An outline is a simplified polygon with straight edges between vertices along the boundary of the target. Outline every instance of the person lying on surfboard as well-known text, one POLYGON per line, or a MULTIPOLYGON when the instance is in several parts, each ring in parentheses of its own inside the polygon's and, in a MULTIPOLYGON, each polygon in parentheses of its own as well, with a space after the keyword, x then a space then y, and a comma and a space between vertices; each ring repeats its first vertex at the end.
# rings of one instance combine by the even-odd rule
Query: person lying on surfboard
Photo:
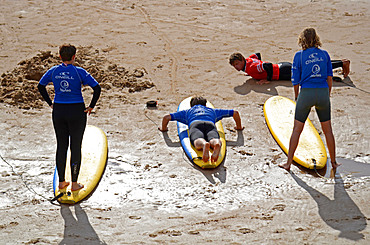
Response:
POLYGON ((210 157, 209 152, 210 148, 214 149, 211 158, 211 162, 216 162, 220 153, 221 145, 221 141, 215 123, 225 117, 233 117, 236 124, 235 130, 243 130, 244 128, 241 123, 241 119, 238 111, 234 110, 217 109, 206 107, 207 100, 202 97, 193 97, 190 102, 191 108, 187 110, 183 110, 165 115, 162 120, 162 126, 158 128, 160 131, 164 132, 168 131, 168 126, 169 121, 178 121, 189 126, 190 143, 198 150, 203 151, 203 155, 202 159, 204 162, 208 162, 210 157))
POLYGON ((332 87, 332 64, 328 52, 319 48, 322 44, 314 28, 305 28, 300 34, 298 38, 298 44, 303 49, 295 53, 293 62, 292 73, 292 83, 294 87, 295 100, 297 101, 295 111, 295 117, 293 129, 290 139, 287 163, 278 165, 288 171, 292 163, 294 154, 299 142, 300 135, 303 130, 306 120, 311 110, 311 107, 315 106, 316 112, 319 118, 325 137, 330 156, 332 167, 334 170, 342 164, 336 162, 335 139, 332 131, 331 120, 331 112, 330 95, 332 87))
MULTIPOLYGON (((229 59, 229 63, 238 71, 242 71, 253 78, 258 80, 257 84, 263 84, 268 83, 273 80, 291 80, 292 63, 288 62, 281 62, 277 64, 274 64, 267 62, 262 61, 260 53, 251 54, 247 59, 240 53, 233 53, 229 59)), ((350 61, 346 59, 340 60, 331 60, 333 70, 342 66, 343 74, 344 78, 346 78, 350 71, 350 61)))
POLYGON ((65 189, 70 183, 65 181, 65 175, 67 152, 70 143, 71 156, 70 163, 71 167, 72 183, 71 190, 76 191, 82 189, 85 185, 77 183, 81 162, 81 148, 83 136, 85 130, 87 118, 87 114, 90 114, 99 98, 101 92, 101 88, 97 81, 83 68, 74 66, 76 50, 75 46, 68 44, 64 44, 59 49, 59 54, 63 64, 54 66, 47 71, 40 80, 38 85, 38 89, 43 98, 52 109, 52 119, 57 140, 56 163, 59 180, 59 189, 65 189), (93 97, 89 106, 86 109, 81 90, 83 85, 89 85, 93 90, 93 97), (54 103, 52 102, 46 89, 46 87, 49 83, 53 83, 55 92, 54 103))

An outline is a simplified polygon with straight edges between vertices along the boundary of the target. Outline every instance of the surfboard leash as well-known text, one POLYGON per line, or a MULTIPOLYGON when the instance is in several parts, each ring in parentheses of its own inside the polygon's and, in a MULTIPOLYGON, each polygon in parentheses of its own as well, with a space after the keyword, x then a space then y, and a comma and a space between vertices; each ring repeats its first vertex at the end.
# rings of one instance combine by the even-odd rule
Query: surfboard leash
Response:
POLYGON ((328 177, 322 176, 322 175, 318 173, 316 165, 316 161, 313 157, 312 159, 314 166, 314 170, 317 175, 321 178, 325 179, 326 180, 331 180, 331 178, 326 178, 328 177))
MULTIPOLYGON (((50 199, 38 193, 30 186, 27 183, 23 178, 24 177, 16 172, 15 172, 14 168, 9 162, 5 160, 3 156, 0 153, 0 157, 2 160, 4 162, 11 168, 12 172, 20 178, 28 190, 36 195, 41 197, 46 200, 52 202, 61 197, 55 197, 52 199, 50 199)), ((63 197, 64 193, 61 193, 63 197)), ((53 202, 52 204, 54 204, 53 202)))
POLYGON ((54 203, 53 202, 57 200, 59 198, 66 194, 67 193, 62 192, 61 193, 50 200, 49 200, 53 205, 54 203))
POLYGON ((313 157, 312 160, 312 161, 314 165, 314 170, 316 174, 320 177, 325 179, 326 177, 323 176, 318 173, 316 165, 316 161, 313 157))
POLYGON ((339 79, 336 81, 341 82, 352 88, 354 88, 365 93, 370 94, 370 92, 357 87, 354 85, 350 85, 352 84, 347 83, 342 79, 339 80, 339 79))
POLYGON ((147 108, 144 108, 144 114, 147 119, 149 119, 157 128, 159 125, 157 123, 146 114, 146 110, 145 109, 147 108))
MULTIPOLYGON (((147 113, 146 108, 148 107, 144 107, 143 112, 145 117, 151 121, 156 127, 157 132, 159 127, 159 124, 157 123, 147 115, 147 113)), ((163 135, 158 132, 158 135, 162 137, 162 136, 163 135)))

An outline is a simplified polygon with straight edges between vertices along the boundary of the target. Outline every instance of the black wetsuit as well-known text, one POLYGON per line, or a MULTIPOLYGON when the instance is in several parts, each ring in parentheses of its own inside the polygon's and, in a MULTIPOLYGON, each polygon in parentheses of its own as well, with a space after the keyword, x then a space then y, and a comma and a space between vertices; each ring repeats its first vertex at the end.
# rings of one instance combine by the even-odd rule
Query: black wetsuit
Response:
MULTIPOLYGON (((86 126, 87 116, 85 112, 85 105, 83 102, 75 103, 61 103, 55 102, 53 104, 47 92, 45 84, 49 83, 51 80, 54 84, 54 87, 60 83, 56 77, 67 74, 65 73, 61 73, 58 70, 50 75, 47 72, 37 85, 40 93, 49 106, 53 105, 52 119, 57 140, 56 163, 59 178, 59 182, 65 181, 65 172, 68 147, 70 146, 71 156, 70 162, 72 182, 77 182, 81 163, 81 148, 84 131, 86 126)), ((93 97, 89 106, 90 108, 94 108, 101 92, 101 87, 85 70, 83 74, 80 69, 75 69, 70 67, 71 72, 68 73, 69 83, 70 84, 74 81, 81 84, 86 84, 93 85, 92 89, 94 90, 93 97), (93 82, 88 83, 85 79, 88 79, 93 82), (77 72, 81 72, 82 75, 77 73, 77 72), (72 72, 76 70, 76 74, 72 72)), ((67 90, 73 86, 69 86, 65 91, 70 92, 67 90)), ((78 84, 77 88, 81 91, 78 84)), ((61 81, 65 82, 66 80, 61 81)))

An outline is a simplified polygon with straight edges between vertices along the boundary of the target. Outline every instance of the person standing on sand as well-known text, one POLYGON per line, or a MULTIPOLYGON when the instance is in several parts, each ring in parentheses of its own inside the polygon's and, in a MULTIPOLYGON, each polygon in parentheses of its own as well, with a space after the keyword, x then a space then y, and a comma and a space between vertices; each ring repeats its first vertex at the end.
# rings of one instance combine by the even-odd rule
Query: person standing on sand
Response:
POLYGON ((81 162, 81 148, 82 140, 86 125, 87 118, 86 114, 90 115, 99 98, 101 92, 101 88, 97 81, 83 68, 74 66, 76 50, 74 45, 65 44, 60 47, 59 52, 62 63, 51 68, 46 72, 40 80, 38 86, 39 91, 43 98, 52 109, 52 119, 57 140, 56 163, 59 180, 59 189, 65 189, 70 183, 65 181, 65 173, 67 153, 70 141, 71 157, 70 161, 72 180, 71 190, 76 191, 82 189, 85 185, 77 183, 81 162), (82 92, 82 85, 89 85, 93 90, 93 97, 89 106, 85 108, 82 92), (51 82, 53 83, 55 92, 54 103, 52 102, 45 87, 51 82))
MULTIPOLYGON (((274 64, 267 62, 262 61, 260 53, 253 54, 246 58, 240 53, 233 53, 229 59, 229 63, 238 71, 242 71, 258 81, 257 83, 261 85, 262 84, 269 83, 273 80, 291 80, 291 72, 292 64, 289 62, 281 62, 277 64, 274 64)), ((331 61, 333 70, 337 68, 342 67, 343 73, 344 78, 346 78, 350 71, 350 61, 346 59, 336 60, 331 61)))
POLYGON ((189 136, 191 144, 198 150, 204 151, 202 159, 204 162, 208 162, 209 158, 209 151, 211 147, 214 151, 211 157, 211 162, 216 162, 220 153, 221 145, 221 141, 215 123, 225 117, 233 117, 236 124, 235 130, 243 130, 244 128, 241 123, 241 119, 238 111, 234 110, 216 109, 206 107, 207 100, 202 97, 194 97, 190 100, 191 108, 186 110, 178 111, 174 113, 168 114, 163 117, 161 127, 157 128, 161 131, 164 132, 168 131, 168 122, 176 120, 189 126, 189 136))
POLYGON ((292 83, 294 87, 294 91, 296 103, 294 126, 289 145, 288 158, 285 164, 278 165, 288 171, 293 161, 293 157, 298 144, 301 133, 312 106, 315 106, 316 112, 319 118, 325 137, 331 160, 332 168, 335 169, 342 164, 336 163, 335 141, 331 124, 331 112, 330 95, 332 87, 332 65, 329 54, 326 51, 319 48, 322 44, 314 28, 306 28, 299 34, 298 43, 302 49, 295 54, 292 67, 292 83))

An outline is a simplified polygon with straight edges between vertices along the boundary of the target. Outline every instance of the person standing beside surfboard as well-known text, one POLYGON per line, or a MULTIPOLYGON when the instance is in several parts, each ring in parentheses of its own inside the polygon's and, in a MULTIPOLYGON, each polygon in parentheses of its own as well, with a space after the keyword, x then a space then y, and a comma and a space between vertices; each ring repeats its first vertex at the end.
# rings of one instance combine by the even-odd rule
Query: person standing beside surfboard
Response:
POLYGON ((81 163, 81 148, 82 140, 86 125, 87 118, 86 114, 90 114, 99 98, 101 92, 101 88, 97 81, 83 68, 74 66, 76 51, 76 47, 72 45, 67 44, 60 46, 59 55, 62 60, 62 64, 54 66, 47 71, 40 80, 38 86, 39 91, 43 98, 52 109, 52 119, 57 140, 56 163, 59 180, 59 189, 65 189, 70 183, 65 181, 65 172, 68 147, 70 141, 71 158, 70 162, 71 166, 72 183, 71 190, 74 191, 82 189, 85 186, 77 182, 81 163), (89 107, 85 108, 82 92, 82 85, 88 85, 94 90, 92 99, 89 107), (54 103, 52 102, 46 89, 46 85, 53 83, 55 92, 54 103))
POLYGON ((325 137, 331 160, 332 168, 335 169, 342 164, 336 163, 335 141, 331 124, 331 113, 330 96, 333 79, 332 64, 328 52, 319 48, 322 44, 314 28, 305 28, 300 34, 298 38, 298 43, 302 49, 295 54, 292 67, 292 83, 294 87, 294 92, 296 101, 295 116, 293 131, 290 138, 288 156, 287 162, 278 166, 289 171, 292 163, 294 154, 298 144, 300 136, 312 106, 315 106, 316 112, 319 118, 325 137))
POLYGON ((235 130, 243 130, 244 128, 241 123, 241 119, 238 111, 234 110, 217 109, 206 107, 207 101, 204 97, 192 97, 190 101, 191 108, 190 109, 178 111, 174 113, 168 114, 163 117, 161 127, 157 128, 163 132, 169 131, 167 126, 170 121, 178 121, 189 126, 190 143, 198 150, 203 150, 203 155, 202 159, 205 163, 209 161, 209 152, 210 148, 214 149, 211 158, 211 162, 216 162, 218 159, 221 146, 220 136, 215 125, 216 122, 226 117, 233 117, 236 124, 235 130))

